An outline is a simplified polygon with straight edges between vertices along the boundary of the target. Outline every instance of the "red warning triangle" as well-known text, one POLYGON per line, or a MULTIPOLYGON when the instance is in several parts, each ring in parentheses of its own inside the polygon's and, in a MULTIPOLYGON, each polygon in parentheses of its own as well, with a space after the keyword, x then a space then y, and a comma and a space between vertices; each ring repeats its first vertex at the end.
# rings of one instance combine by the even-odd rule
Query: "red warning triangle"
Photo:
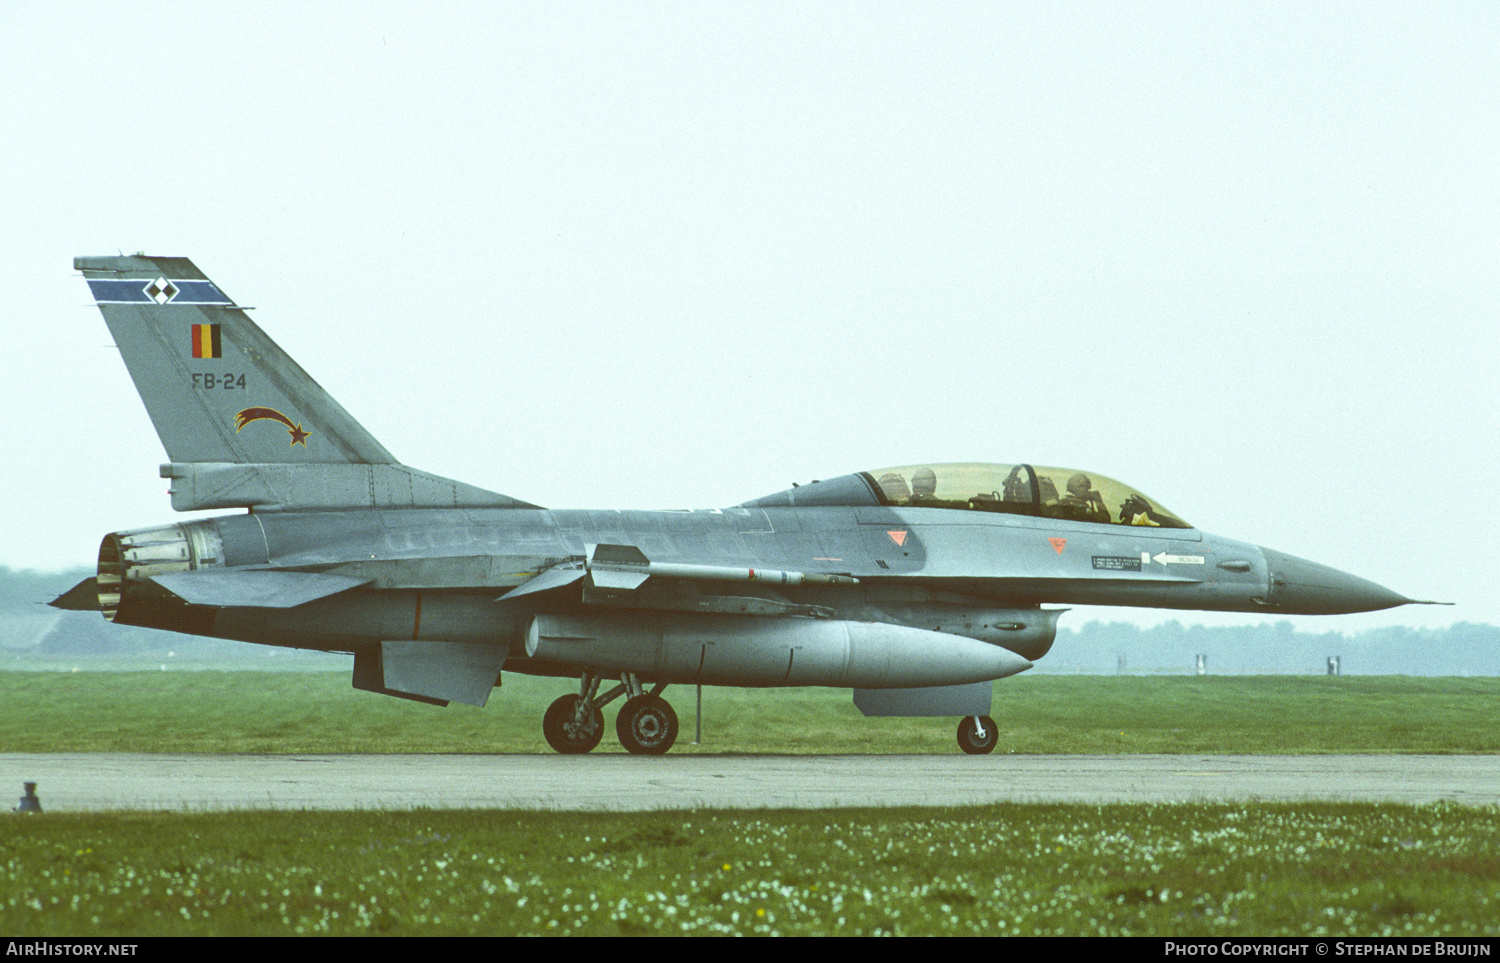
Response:
POLYGON ((888 535, 898 547, 903 546, 907 533, 906 531, 902 530, 900 531, 887 531, 888 535))
POLYGON ((1058 555, 1062 555, 1067 540, 1066 538, 1058 537, 1049 537, 1048 540, 1058 555))

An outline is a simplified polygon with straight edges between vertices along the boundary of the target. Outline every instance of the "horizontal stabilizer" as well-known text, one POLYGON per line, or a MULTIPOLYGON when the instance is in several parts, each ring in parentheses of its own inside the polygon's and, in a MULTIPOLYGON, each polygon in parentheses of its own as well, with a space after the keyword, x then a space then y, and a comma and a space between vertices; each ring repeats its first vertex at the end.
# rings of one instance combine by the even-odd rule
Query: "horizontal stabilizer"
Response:
POLYGON ((208 571, 201 570, 157 575, 150 579, 191 604, 227 607, 290 608, 368 583, 373 579, 313 573, 259 570, 230 570, 208 571))
POLYGON ((98 586, 95 578, 91 577, 84 580, 48 604, 56 608, 73 611, 102 611, 99 601, 98 586))

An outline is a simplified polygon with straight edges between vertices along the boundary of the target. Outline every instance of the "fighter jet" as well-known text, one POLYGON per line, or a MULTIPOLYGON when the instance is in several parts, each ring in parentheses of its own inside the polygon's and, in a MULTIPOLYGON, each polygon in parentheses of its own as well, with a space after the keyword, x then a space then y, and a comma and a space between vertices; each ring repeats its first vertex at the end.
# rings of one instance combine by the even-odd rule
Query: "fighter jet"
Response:
POLYGON ((1096 472, 1027 464, 911 464, 832 477, 720 509, 668 511, 554 510, 404 466, 272 341, 232 299, 185 258, 134 256, 76 258, 166 451, 172 508, 240 510, 221 516, 107 534, 99 549, 97 574, 52 603, 61 607, 96 609, 112 622, 264 644, 352 654, 353 687, 433 704, 485 704, 504 671, 579 680, 544 713, 542 733, 558 753, 590 752, 604 736, 603 708, 620 697, 616 735, 631 754, 665 754, 679 734, 676 714, 661 692, 671 685, 847 687, 866 716, 960 716, 956 740, 965 753, 989 753, 999 740, 992 712, 992 681, 1029 669, 1054 642, 1060 605, 1088 604, 1281 614, 1361 613, 1413 602, 1379 585, 1310 561, 1200 531, 1144 493, 1096 472))

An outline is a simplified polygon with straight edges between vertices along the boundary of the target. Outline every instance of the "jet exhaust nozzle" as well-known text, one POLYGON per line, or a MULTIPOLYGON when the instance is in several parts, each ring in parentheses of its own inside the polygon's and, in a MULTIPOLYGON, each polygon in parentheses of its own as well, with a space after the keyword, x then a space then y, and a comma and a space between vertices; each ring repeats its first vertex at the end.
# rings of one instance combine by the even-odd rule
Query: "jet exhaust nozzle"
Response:
POLYGON ((106 619, 131 624, 149 624, 121 617, 121 610, 140 597, 157 598, 166 594, 148 582, 152 576, 185 571, 222 564, 223 550, 217 531, 209 525, 190 522, 109 534, 101 542, 96 580, 100 608, 106 619))

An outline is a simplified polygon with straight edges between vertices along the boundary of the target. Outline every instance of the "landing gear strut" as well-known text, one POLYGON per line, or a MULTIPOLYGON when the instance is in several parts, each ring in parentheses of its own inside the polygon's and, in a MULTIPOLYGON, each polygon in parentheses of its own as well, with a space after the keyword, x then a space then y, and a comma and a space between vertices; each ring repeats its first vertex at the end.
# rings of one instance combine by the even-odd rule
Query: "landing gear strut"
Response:
POLYGON ((563 696, 553 702, 544 715, 542 732, 552 749, 564 754, 586 753, 597 746, 604 734, 600 708, 622 695, 629 696, 616 719, 617 734, 623 747, 632 754, 659 755, 668 751, 675 742, 679 730, 677 717, 671 706, 659 696, 666 684, 658 683, 647 693, 638 677, 631 673, 621 674, 621 683, 601 696, 597 694, 602 677, 591 669, 582 673, 579 694, 563 696))
POLYGON ((998 731, 994 720, 988 716, 970 716, 960 720, 957 731, 957 741, 960 748, 967 754, 987 754, 993 751, 998 741, 998 731))

